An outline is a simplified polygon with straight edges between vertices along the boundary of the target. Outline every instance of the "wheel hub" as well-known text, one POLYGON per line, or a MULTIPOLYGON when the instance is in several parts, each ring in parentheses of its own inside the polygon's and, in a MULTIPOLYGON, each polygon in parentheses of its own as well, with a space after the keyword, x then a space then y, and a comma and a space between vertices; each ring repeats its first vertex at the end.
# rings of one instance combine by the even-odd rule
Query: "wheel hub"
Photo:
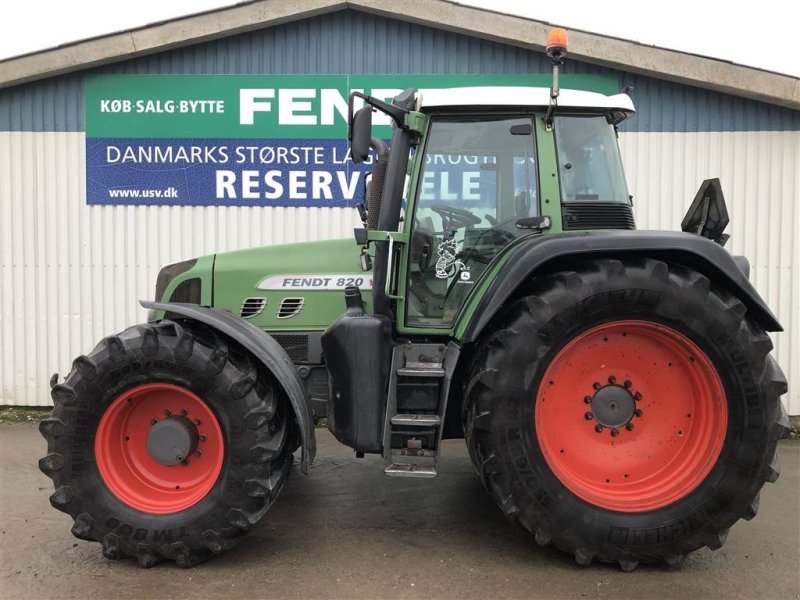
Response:
POLYGON ((608 428, 620 428, 629 423, 635 414, 635 401, 633 395, 624 387, 617 385, 607 385, 596 392, 591 403, 593 417, 601 425, 608 428))
POLYGON ((117 498, 132 508, 154 514, 167 514, 186 509, 200 501, 213 487, 222 471, 225 455, 223 434, 219 420, 206 402, 187 388, 166 382, 154 382, 140 385, 125 391, 108 406, 99 423, 95 436, 95 455, 99 472, 105 484, 117 498))
POLYGON ((150 429, 147 435, 146 447, 149 454, 156 462, 166 466, 173 466, 183 462, 196 450, 199 439, 199 433, 194 423, 184 416, 172 416, 161 421, 156 422, 150 429))

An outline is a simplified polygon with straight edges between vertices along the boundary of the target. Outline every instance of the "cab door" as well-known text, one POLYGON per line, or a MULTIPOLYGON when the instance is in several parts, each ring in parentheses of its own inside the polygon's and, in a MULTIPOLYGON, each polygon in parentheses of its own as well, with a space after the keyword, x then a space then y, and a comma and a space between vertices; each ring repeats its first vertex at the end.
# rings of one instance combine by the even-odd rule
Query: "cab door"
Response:
POLYGON ((401 304, 404 327, 414 329, 449 329, 466 299, 488 266, 501 250, 520 236, 531 232, 517 226, 521 221, 540 214, 535 125, 533 116, 521 114, 495 114, 480 116, 432 116, 424 145, 422 163, 415 177, 415 187, 409 193, 410 235, 405 268, 406 288, 401 304))

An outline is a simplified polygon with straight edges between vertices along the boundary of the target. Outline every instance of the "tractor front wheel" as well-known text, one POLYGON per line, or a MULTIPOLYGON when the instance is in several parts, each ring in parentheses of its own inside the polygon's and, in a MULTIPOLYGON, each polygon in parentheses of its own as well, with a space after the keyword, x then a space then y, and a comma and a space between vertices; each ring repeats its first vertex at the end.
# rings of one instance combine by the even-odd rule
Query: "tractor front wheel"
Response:
POLYGON ((180 566, 190 566, 227 549, 258 522, 272 504, 288 476, 292 462, 293 432, 290 409, 270 374, 239 347, 198 323, 165 321, 133 327, 101 342, 90 355, 77 358, 64 382, 53 387, 54 412, 39 427, 48 443, 48 453, 39 463, 41 470, 54 480, 55 493, 49 498, 53 506, 74 518, 73 533, 78 538, 100 542, 107 558, 135 557, 141 566, 149 567, 163 560, 173 560, 180 566))
POLYGON ((624 261, 600 260, 539 278, 525 296, 507 309, 477 350, 465 404, 465 430, 470 452, 483 483, 507 515, 535 535, 541 545, 551 544, 573 554, 579 565, 597 561, 618 562, 625 571, 642 562, 664 562, 677 567, 688 553, 701 547, 720 548, 733 522, 755 516, 761 485, 777 478, 777 442, 788 425, 779 397, 787 390, 784 377, 769 353, 773 345, 764 331, 747 316, 744 304, 702 275, 686 267, 650 259, 624 261))

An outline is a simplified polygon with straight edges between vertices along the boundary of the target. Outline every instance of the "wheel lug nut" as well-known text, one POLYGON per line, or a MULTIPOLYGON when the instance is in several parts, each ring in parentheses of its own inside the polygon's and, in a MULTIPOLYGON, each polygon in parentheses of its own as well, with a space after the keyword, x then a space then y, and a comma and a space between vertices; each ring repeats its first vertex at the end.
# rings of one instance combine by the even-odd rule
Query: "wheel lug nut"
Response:
POLYGON ((201 424, 201 420, 199 418, 195 418, 194 421, 195 425, 199 425, 201 424))
POLYGON ((152 419, 151 421, 151 425, 155 425, 158 421, 157 419, 152 419))
POLYGON ((641 417, 643 413, 641 409, 636 409, 634 414, 635 414, 636 417, 641 417))
POLYGON ((199 449, 194 452, 194 454, 195 456, 200 457, 202 454, 202 450, 199 449))
POLYGON ((625 427, 626 427, 626 430, 631 431, 635 428, 634 427, 633 423, 627 423, 625 427))
POLYGON ((602 432, 604 428, 603 425, 602 425, 598 423, 595 427, 595 431, 598 433, 600 433, 602 432))
POLYGON ((625 380, 624 382, 624 386, 625 388, 629 388, 632 386, 632 382, 629 380, 625 380))
POLYGON ((591 411, 587 411, 586 413, 585 411, 584 418, 587 420, 592 420, 593 418, 593 414, 591 411))
POLYGON ((616 383, 616 379, 615 376, 612 375, 608 377, 608 380, 609 384, 614 384, 616 383))
POLYGON ((170 409, 165 409, 164 411, 164 415, 168 417, 171 416, 172 413, 170 409))
POLYGON ((639 401, 642 399, 642 396, 640 392, 636 392, 634 395, 634 400, 639 401))
POLYGON ((611 436, 613 437, 617 437, 619 434, 619 430, 616 428, 612 428, 610 432, 611 436))
POLYGON ((207 436, 205 434, 201 434, 199 438, 201 442, 202 441, 206 441, 207 440, 207 436))
POLYGON ((188 414, 188 410, 186 409, 182 409, 181 411, 181 415, 184 416, 186 416, 188 414))
POLYGON ((587 404, 591 404, 592 400, 592 397, 590 396, 585 396, 584 398, 584 402, 587 404))
POLYGON ((594 382, 593 384, 593 388, 596 390, 598 390, 602 387, 600 383, 598 382, 594 382))

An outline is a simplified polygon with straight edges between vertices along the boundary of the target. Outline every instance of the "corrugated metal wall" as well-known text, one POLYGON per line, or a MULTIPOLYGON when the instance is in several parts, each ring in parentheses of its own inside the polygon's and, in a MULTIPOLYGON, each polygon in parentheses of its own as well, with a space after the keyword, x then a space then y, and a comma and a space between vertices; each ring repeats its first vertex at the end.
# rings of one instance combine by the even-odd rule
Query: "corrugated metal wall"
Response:
MULTIPOLYGON (((210 207, 142 207, 86 206, 85 201, 82 73, 0 91, 0 316, 3 325, 0 352, 0 404, 49 405, 48 380, 53 371, 66 372, 73 356, 89 351, 101 337, 142 320, 144 313, 135 300, 151 297, 156 274, 162 264, 206 253, 265 244, 349 236, 357 220, 353 210, 210 207)), ((778 358, 790 379, 789 412, 800 415, 800 250, 796 234, 800 229, 800 112, 639 76, 572 62, 566 70, 572 73, 615 73, 624 85, 634 85, 639 115, 624 126, 621 141, 639 228, 676 229, 702 178, 720 176, 732 216, 732 251, 748 255, 754 267, 751 278, 788 330, 776 337, 778 358)), ((518 48, 348 11, 104 67, 101 72, 134 73, 439 73, 546 72, 548 68, 542 56, 518 48)))
MULTIPOLYGON (((0 351, 0 404, 46 405, 50 402, 47 383, 52 372, 66 372, 73 357, 90 350, 101 337, 143 320, 144 314, 136 300, 151 297, 157 272, 162 264, 208 253, 258 245, 349 236, 358 222, 354 210, 214 207, 154 207, 86 206, 84 198, 84 137, 82 133, 0 132, 0 252, 2 340, 0 351)), ((700 181, 707 176, 721 177, 732 220, 730 250, 750 257, 752 268, 751 280, 784 324, 786 333, 775 336, 777 357, 791 382, 790 413, 800 415, 800 278, 796 272, 800 261, 798 193, 800 186, 800 135, 796 132, 729 132, 721 133, 626 133, 620 139, 639 228, 676 229, 700 181), (757 161, 761 168, 748 167, 757 161)))
POLYGON ((727 231, 732 236, 726 247, 733 253, 745 255, 751 263, 750 280, 781 322, 786 332, 771 335, 775 345, 775 354, 790 384, 789 394, 783 398, 791 415, 800 415, 800 261, 800 132, 692 132, 626 133, 619 137, 630 191, 635 197, 634 210, 638 228, 679 230, 681 221, 702 180, 719 176, 728 207, 731 223, 727 231))
POLYGON ((350 235, 359 222, 355 211, 330 208, 168 207, 146 206, 87 206, 85 200, 85 138, 82 132, 0 132, 0 252, 2 343, 0 350, 0 404, 50 405, 48 380, 53 372, 67 373, 73 357, 88 352, 102 337, 144 320, 145 311, 138 306, 138 299, 152 299, 157 271, 165 264, 200 255, 258 245, 335 238, 350 235))

